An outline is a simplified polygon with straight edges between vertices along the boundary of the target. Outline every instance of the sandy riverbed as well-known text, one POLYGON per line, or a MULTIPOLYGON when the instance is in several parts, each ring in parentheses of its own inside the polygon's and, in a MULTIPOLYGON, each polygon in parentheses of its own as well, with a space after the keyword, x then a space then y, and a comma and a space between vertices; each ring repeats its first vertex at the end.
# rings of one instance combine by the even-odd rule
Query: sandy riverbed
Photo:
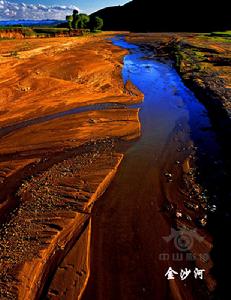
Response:
POLYGON ((0 163, 0 180, 1 190, 0 215, 2 222, 6 222, 1 228, 1 286, 0 295, 6 299, 33 299, 39 296, 50 275, 79 237, 82 244, 76 247, 82 251, 75 269, 81 273, 81 265, 86 267, 86 276, 80 280, 76 289, 77 295, 82 290, 88 277, 87 263, 89 251, 89 238, 84 238, 85 227, 90 235, 89 216, 93 202, 102 194, 112 179, 123 157, 115 148, 118 140, 132 140, 140 136, 140 128, 138 109, 127 108, 126 104, 137 103, 143 99, 143 95, 129 81, 125 86, 121 76, 123 57, 127 52, 115 46, 108 40, 113 34, 103 34, 95 36, 72 38, 9 40, 1 41, 0 62, 1 71, 0 76, 0 134, 1 138, 0 163), (88 106, 86 111, 79 113, 71 110, 88 106), (106 105, 97 110, 96 104, 106 105))

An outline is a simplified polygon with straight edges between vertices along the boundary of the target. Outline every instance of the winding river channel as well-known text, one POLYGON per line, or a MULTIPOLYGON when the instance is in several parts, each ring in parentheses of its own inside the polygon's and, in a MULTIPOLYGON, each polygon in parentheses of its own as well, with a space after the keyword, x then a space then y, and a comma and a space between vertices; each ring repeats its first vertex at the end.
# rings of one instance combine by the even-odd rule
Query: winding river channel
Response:
MULTIPOLYGON (((205 298, 200 292, 200 286, 197 281, 193 279, 183 282, 166 279, 165 274, 169 267, 175 267, 178 272, 180 267, 186 267, 190 265, 187 261, 179 262, 172 262, 168 259, 160 260, 160 254, 177 252, 173 245, 162 238, 169 235, 171 231, 171 218, 166 217, 161 208, 166 199, 181 208, 181 202, 185 200, 179 192, 179 187, 182 176, 182 162, 194 152, 198 150, 208 164, 219 156, 219 149, 206 109, 185 85, 171 63, 164 63, 157 59, 153 58, 153 54, 135 45, 127 43, 123 38, 117 37, 112 40, 115 45, 128 49, 129 53, 124 60, 123 76, 124 82, 131 80, 144 94, 144 102, 139 105, 140 109, 139 115, 142 129, 141 137, 128 149, 120 168, 113 182, 103 196, 95 205, 92 220, 91 267, 91 275, 83 299, 121 300, 142 299, 194 299, 199 296, 205 298), (166 181, 166 176, 171 176, 171 180, 166 181)), ((195 226, 194 219, 191 226, 195 226)))

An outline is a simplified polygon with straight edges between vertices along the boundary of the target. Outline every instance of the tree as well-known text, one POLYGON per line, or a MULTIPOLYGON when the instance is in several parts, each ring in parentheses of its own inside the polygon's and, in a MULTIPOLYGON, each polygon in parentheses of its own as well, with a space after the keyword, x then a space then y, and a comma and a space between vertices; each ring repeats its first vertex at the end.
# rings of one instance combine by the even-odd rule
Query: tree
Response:
POLYGON ((94 16, 90 18, 90 21, 89 26, 91 30, 91 31, 95 31, 100 30, 102 29, 104 22, 103 24, 103 19, 99 17, 95 16, 94 16))
POLYGON ((84 14, 78 14, 80 13, 76 10, 73 10, 73 12, 72 16, 66 16, 66 21, 67 19, 69 29, 73 28, 74 29, 85 29, 89 28, 93 31, 100 30, 103 26, 103 20, 100 18, 95 16, 90 18, 88 15, 84 14))
POLYGON ((75 9, 73 11, 73 15, 78 15, 79 11, 75 9))
POLYGON ((77 29, 78 27, 78 14, 79 14, 78 10, 73 10, 73 13, 72 18, 73 16, 72 24, 72 28, 77 29))
POLYGON ((66 16, 66 21, 68 22, 68 26, 70 30, 72 28, 73 16, 73 15, 68 15, 70 16, 66 16))
POLYGON ((88 26, 89 20, 90 22, 90 17, 88 15, 84 14, 79 14, 78 17, 78 21, 77 28, 80 29, 86 29, 88 26))

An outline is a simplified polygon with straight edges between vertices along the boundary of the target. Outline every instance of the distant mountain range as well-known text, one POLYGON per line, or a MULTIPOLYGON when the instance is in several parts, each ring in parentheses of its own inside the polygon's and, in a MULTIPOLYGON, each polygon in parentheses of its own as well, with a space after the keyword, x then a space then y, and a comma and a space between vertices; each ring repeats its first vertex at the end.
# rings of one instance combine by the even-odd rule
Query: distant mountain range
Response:
POLYGON ((227 2, 223 0, 216 2, 205 0, 186 1, 182 2, 174 0, 170 1, 158 0, 134 0, 122 6, 109 7, 98 11, 93 14, 98 16, 104 19, 104 30, 128 30, 141 32, 154 31, 186 31, 205 32, 219 30, 231 29, 231 22, 230 11, 227 6, 227 2))
POLYGON ((3 20, 5 21, 0 21, 0 26, 15 26, 19 25, 26 26, 47 26, 56 25, 62 23, 62 21, 58 20, 3 20))

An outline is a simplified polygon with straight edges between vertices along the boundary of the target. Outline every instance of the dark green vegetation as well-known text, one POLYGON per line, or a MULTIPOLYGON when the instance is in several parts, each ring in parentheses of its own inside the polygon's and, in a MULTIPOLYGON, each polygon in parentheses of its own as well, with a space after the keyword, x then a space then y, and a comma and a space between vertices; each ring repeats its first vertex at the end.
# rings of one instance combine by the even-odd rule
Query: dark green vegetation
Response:
POLYGON ((74 29, 89 29, 94 32, 102 29, 104 22, 103 24, 103 19, 95 15, 89 16, 86 14, 78 14, 80 13, 76 10, 73 10, 73 14, 65 17, 68 25, 69 30, 74 29))
POLYGON ((90 27, 92 31, 97 31, 102 29, 104 22, 103 24, 103 19, 99 18, 101 17, 94 16, 96 17, 92 17, 90 18, 89 27, 90 27))
POLYGON ((122 6, 116 6, 103 9, 93 14, 93 16, 98 16, 104 19, 104 30, 127 30, 141 32, 163 31, 170 32, 175 31, 184 32, 188 31, 195 32, 206 32, 226 30, 231 28, 230 15, 229 11, 227 8, 227 2, 222 0, 215 4, 208 0, 202 1, 196 0, 187 4, 174 1, 166 1, 134 0, 122 6))

